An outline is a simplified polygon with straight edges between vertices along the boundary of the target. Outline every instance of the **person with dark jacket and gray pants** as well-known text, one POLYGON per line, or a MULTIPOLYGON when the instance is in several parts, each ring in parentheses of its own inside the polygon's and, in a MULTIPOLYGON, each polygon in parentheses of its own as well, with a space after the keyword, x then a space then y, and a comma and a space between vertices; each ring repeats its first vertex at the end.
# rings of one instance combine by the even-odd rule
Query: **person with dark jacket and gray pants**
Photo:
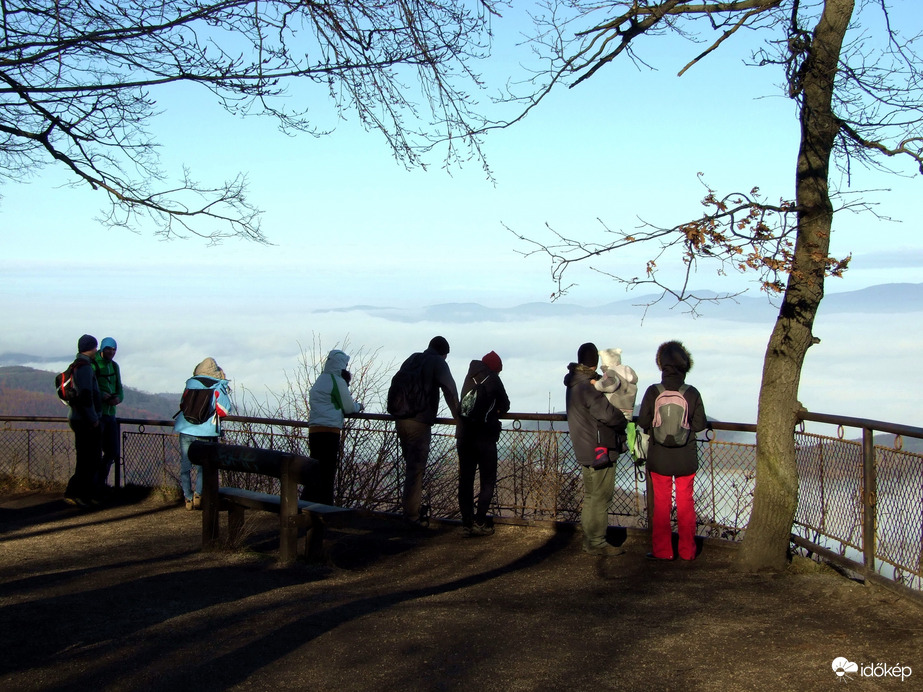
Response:
POLYGON ((654 384, 647 389, 641 403, 637 424, 651 435, 647 466, 653 490, 652 550, 647 556, 650 560, 674 560, 671 525, 673 487, 675 483, 679 558, 693 561, 696 556, 695 534, 696 514, 693 498, 694 475, 698 469, 698 454, 695 433, 707 428, 707 420, 701 396, 697 389, 685 384, 685 377, 694 364, 691 356, 680 341, 668 341, 659 346, 655 361, 662 374, 660 386, 654 384), (669 446, 658 442, 654 435, 655 403, 661 391, 678 392, 685 398, 688 429, 687 440, 680 446, 669 446))
POLYGON ((74 433, 76 458, 74 474, 70 479, 65 491, 65 499, 68 503, 83 507, 98 503, 100 499, 96 482, 102 463, 102 441, 100 424, 102 411, 102 403, 100 391, 92 363, 98 349, 97 339, 91 335, 85 334, 78 341, 78 352, 73 365, 73 376, 78 398, 70 405, 68 417, 69 426, 74 433))
POLYGON ((624 550, 607 542, 608 508, 614 491, 615 471, 613 464, 622 450, 627 420, 621 410, 613 406, 602 392, 595 389, 594 383, 601 376, 595 371, 599 361, 598 351, 594 343, 585 343, 578 348, 577 362, 568 364, 568 373, 564 378, 568 427, 577 461, 581 467, 585 493, 581 516, 581 523, 584 535, 583 550, 590 554, 608 556, 624 554, 624 550))
POLYGON ((396 431, 405 464, 405 481, 402 501, 405 524, 410 528, 421 528, 428 525, 428 518, 421 515, 423 491, 423 478, 431 446, 432 428, 437 419, 440 390, 454 420, 459 418, 459 402, 456 385, 446 360, 450 349, 447 340, 440 335, 432 338, 426 350, 412 355, 402 364, 401 369, 411 368, 414 363, 419 363, 420 386, 424 392, 425 404, 423 409, 411 417, 396 420, 396 431))

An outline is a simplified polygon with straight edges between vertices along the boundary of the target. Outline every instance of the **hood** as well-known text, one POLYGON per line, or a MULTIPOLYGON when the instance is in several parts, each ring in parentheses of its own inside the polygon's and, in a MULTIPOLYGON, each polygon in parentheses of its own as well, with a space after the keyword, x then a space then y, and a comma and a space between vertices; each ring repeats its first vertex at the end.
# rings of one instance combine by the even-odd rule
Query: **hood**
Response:
POLYGON ((223 380, 227 379, 223 370, 219 367, 214 358, 209 357, 206 358, 195 367, 193 376, 205 376, 223 380))
POLYGON ((588 381, 599 376, 595 369, 578 363, 570 362, 567 367, 568 371, 564 378, 564 385, 569 387, 581 381, 588 381))
POLYGON ((604 369, 609 369, 622 364, 621 356, 622 350, 621 348, 615 348, 611 349, 604 349, 599 351, 600 367, 604 369))
POLYGON ((346 353, 338 349, 334 349, 329 352, 324 365, 323 372, 326 373, 340 374, 342 370, 346 369, 350 358, 346 353))
POLYGON ((475 377, 479 382, 488 375, 492 375, 496 374, 480 360, 472 360, 469 365, 469 369, 466 377, 475 377))

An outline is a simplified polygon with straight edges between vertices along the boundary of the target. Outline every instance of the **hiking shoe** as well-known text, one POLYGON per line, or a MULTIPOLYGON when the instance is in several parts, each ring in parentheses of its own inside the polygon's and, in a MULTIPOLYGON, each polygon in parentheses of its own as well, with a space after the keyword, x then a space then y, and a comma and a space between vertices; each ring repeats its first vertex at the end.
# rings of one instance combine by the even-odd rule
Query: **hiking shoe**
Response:
POLYGON ((201 509, 201 497, 199 494, 195 494, 193 498, 192 505, 193 503, 193 509, 201 509))
POLYGON ((411 519, 404 517, 404 528, 410 531, 426 531, 429 527, 429 523, 428 519, 411 519))
POLYGON ((625 554, 626 550, 608 543, 596 547, 584 546, 583 551, 589 554, 593 555, 609 557, 613 557, 625 554))
POLYGON ((661 557, 657 556, 652 552, 648 552, 645 556, 647 560, 658 561, 672 561, 676 558, 672 557, 661 557))
POLYGON ((494 527, 491 525, 476 523, 474 523, 470 530, 470 535, 475 536, 486 536, 493 535, 495 531, 494 527))
POLYGON ((193 510, 194 506, 194 503, 192 499, 186 499, 185 502, 185 508, 188 512, 189 511, 193 510))
POLYGON ((472 527, 470 526, 463 525, 458 529, 458 533, 464 536, 472 536, 472 527))

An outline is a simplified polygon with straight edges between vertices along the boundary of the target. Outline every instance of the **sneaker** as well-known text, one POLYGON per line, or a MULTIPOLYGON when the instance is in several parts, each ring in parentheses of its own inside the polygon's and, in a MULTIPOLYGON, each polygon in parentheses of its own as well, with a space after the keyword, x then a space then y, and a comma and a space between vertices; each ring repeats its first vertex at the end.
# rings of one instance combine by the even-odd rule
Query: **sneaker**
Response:
POLYGON ((185 509, 189 511, 193 510, 194 504, 193 500, 191 499, 186 499, 185 502, 185 509))
POLYGON ((593 555, 609 557, 613 557, 622 555, 626 553, 626 550, 608 543, 594 547, 584 546, 583 551, 589 554, 593 555))
POLYGON ((495 531, 494 527, 492 525, 477 523, 477 522, 473 524, 470 530, 472 536, 486 536, 493 535, 495 531))
POLYGON ((64 500, 68 505, 84 508, 88 507, 90 505, 82 498, 71 496, 65 496, 64 500))
POLYGON ((201 497, 199 494, 195 494, 192 501, 193 505, 193 509, 200 509, 201 507, 201 497))
POLYGON ((472 527, 470 526, 464 525, 458 528, 458 533, 464 536, 472 536, 472 527))

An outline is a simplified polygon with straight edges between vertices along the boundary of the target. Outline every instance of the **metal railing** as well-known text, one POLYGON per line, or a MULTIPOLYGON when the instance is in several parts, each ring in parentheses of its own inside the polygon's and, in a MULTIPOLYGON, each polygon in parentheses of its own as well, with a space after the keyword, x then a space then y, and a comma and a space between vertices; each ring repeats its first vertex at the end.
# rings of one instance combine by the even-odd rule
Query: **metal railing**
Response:
MULTIPOLYGON (((797 547, 856 571, 865 577, 907 587, 919 595, 923 590, 923 455, 901 449, 903 438, 923 438, 923 429, 869 420, 806 413, 795 435, 800 494, 792 538, 797 547), (838 426, 836 437, 806 432, 806 422, 838 426), (895 434, 893 447, 874 444, 875 433, 895 434), (845 430, 856 430, 852 440, 845 430)), ((583 493, 580 471, 575 459, 563 414, 514 414, 506 416, 499 443, 499 467, 493 514, 510 522, 578 522, 583 493)), ((756 471, 755 425, 711 422, 711 430, 698 441, 700 468, 695 480, 695 502, 700 536, 739 540, 749 522, 756 471)), ((391 416, 377 414, 359 414, 346 420, 335 501, 346 506, 389 512, 400 512, 404 468, 391 416)), ((57 484, 66 483, 73 466, 73 437, 62 418, 4 417, 0 419, 0 476, 57 484)), ((115 470, 115 483, 178 488, 179 460, 178 437, 172 432, 172 421, 122 420, 122 460, 115 470)), ((457 463, 453 421, 441 418, 434 427, 429 464, 426 471, 424 500, 435 518, 458 518, 457 463)), ((224 427, 227 441, 308 455, 306 422, 244 417, 228 417, 224 427)), ((625 454, 617 463, 616 488, 610 509, 611 524, 640 528, 648 527, 648 491, 644 475, 625 454)), ((250 487, 258 480, 245 476, 224 479, 229 484, 250 487)))

